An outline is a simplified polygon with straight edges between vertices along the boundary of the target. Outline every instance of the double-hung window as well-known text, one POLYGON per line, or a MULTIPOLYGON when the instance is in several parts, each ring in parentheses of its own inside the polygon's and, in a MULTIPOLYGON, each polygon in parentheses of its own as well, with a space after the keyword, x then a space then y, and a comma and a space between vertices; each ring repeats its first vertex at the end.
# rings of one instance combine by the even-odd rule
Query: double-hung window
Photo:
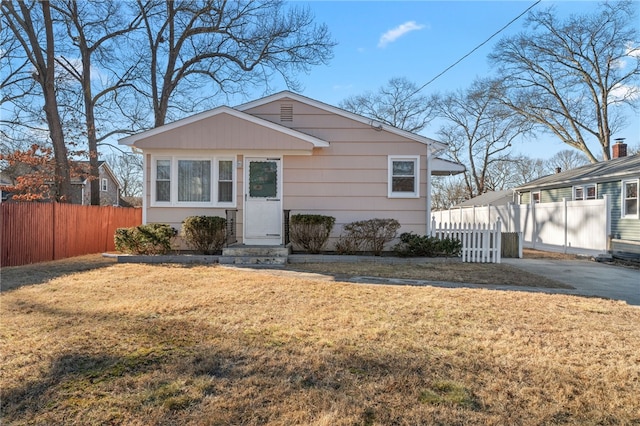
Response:
POLYGON ((108 181, 106 178, 102 178, 101 181, 100 190, 104 192, 108 191, 108 181))
POLYGON ((419 198, 419 185, 420 181, 419 174, 420 167, 419 166, 419 156, 388 156, 388 197, 393 198, 419 198))
POLYGON ((630 180, 622 181, 622 218, 640 218, 639 205, 639 199, 638 192, 639 182, 636 178, 636 180, 630 180))
POLYGON ((596 184, 588 184, 590 185, 576 186, 574 188, 574 200, 594 200, 597 198, 596 189, 596 184))
POLYGON ((152 206, 217 207, 231 207, 235 205, 234 190, 234 184, 236 180, 235 158, 226 158, 206 157, 194 158, 171 156, 173 157, 152 157, 152 206))

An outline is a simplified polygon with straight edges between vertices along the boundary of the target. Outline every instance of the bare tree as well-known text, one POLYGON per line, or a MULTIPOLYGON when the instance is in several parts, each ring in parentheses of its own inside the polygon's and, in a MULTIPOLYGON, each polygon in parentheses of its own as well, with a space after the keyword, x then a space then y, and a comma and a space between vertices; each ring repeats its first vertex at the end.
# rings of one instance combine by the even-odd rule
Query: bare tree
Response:
POLYGON ((294 74, 308 70, 310 66, 326 63, 332 56, 331 52, 335 43, 331 40, 326 25, 315 25, 308 9, 288 6, 281 0, 241 0, 230 2, 223 0, 205 0, 196 2, 185 0, 137 0, 137 5, 143 18, 145 40, 137 54, 149 58, 147 74, 150 78, 138 88, 149 96, 154 114, 154 127, 164 125, 171 107, 179 116, 211 104, 219 93, 246 93, 248 87, 257 83, 268 85, 271 77, 276 73, 284 79, 289 87, 295 90, 297 86, 294 74))
POLYGON ((510 161, 508 154, 514 141, 530 130, 530 124, 498 101, 495 96, 496 83, 489 80, 476 80, 470 88, 441 96, 437 103, 440 116, 449 121, 438 132, 443 142, 449 143, 450 154, 454 160, 467 165, 464 179, 468 198, 472 198, 487 191, 495 189, 490 183, 490 171, 500 164, 510 161))
POLYGON ((432 206, 432 210, 446 210, 468 199, 465 181, 462 177, 434 177, 432 183, 433 187, 432 206))
POLYGON ((104 157, 121 184, 121 195, 124 197, 138 197, 142 195, 143 156, 132 153, 121 153, 119 154, 112 154, 104 157))
POLYGON ((567 171, 590 163, 586 156, 575 150, 562 150, 557 153, 548 160, 546 166, 549 173, 554 173, 560 171, 567 171))
POLYGON ((368 92, 350 97, 341 102, 339 106, 345 110, 371 118, 381 123, 411 132, 417 133, 424 129, 435 116, 435 108, 431 98, 419 94, 420 90, 416 85, 405 78, 397 77, 389 80, 386 86, 382 86, 375 92, 368 92))
POLYGON ((116 99, 115 92, 131 86, 136 62, 135 56, 130 64, 115 66, 118 56, 126 54, 123 49, 118 49, 118 44, 126 44, 124 36, 137 29, 140 22, 140 16, 132 16, 130 12, 123 7, 124 3, 111 0, 96 0, 89 2, 78 2, 74 0, 61 0, 51 4, 59 15, 68 37, 68 44, 70 57, 60 56, 58 62, 71 78, 79 84, 79 96, 83 109, 82 114, 88 147, 89 172, 91 191, 91 205, 100 205, 98 146, 99 140, 103 140, 114 134, 126 132, 110 125, 113 121, 98 122, 97 114, 106 112, 107 107, 104 103, 116 99), (99 66, 100 77, 95 76, 94 66, 99 66), (100 136, 99 123, 104 130, 100 136), (79 63, 76 59, 79 54, 79 63))
POLYGON ((552 8, 530 14, 527 21, 530 31, 502 39, 489 58, 497 65, 503 82, 504 101, 510 108, 554 134, 564 143, 583 152, 591 162, 598 162, 597 156, 588 145, 594 139, 599 144, 604 161, 610 159, 610 137, 624 126, 624 117, 620 112, 620 106, 638 102, 640 90, 636 83, 640 77, 640 48, 638 44, 638 29, 635 4, 628 0, 603 3, 598 12, 591 15, 574 15, 563 21, 558 19, 552 8))
POLYGON ((19 1, 16 8, 14 2, 4 0, 0 5, 2 24, 7 26, 20 45, 26 57, 33 68, 32 77, 39 85, 44 102, 44 109, 49 135, 53 148, 57 183, 53 196, 57 201, 69 201, 71 196, 70 169, 66 144, 56 94, 56 73, 55 66, 56 48, 54 26, 49 2, 19 1))

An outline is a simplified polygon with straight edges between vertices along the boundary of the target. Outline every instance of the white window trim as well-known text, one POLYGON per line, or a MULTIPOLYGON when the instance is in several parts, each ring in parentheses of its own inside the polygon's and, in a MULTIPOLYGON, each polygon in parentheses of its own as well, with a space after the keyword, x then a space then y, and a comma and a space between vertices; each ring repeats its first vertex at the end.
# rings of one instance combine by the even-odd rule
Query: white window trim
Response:
POLYGON ((587 196, 588 192, 588 188, 594 188, 595 197, 592 199, 598 199, 598 194, 597 185, 595 184, 587 184, 583 185, 573 186, 573 200, 577 201, 588 200, 587 196), (576 193, 578 189, 582 189, 583 193, 583 197, 582 198, 578 198, 576 197, 576 193))
POLYGON ((183 156, 151 155, 151 168, 150 191, 151 207, 196 207, 219 208, 236 208, 237 204, 237 169, 233 166, 232 185, 232 202, 218 202, 218 191, 219 161, 231 161, 235 167, 237 156, 183 156), (193 161, 211 161, 211 188, 210 201, 202 202, 189 201, 185 202, 178 201, 178 161, 182 160, 193 161), (157 168, 156 164, 158 160, 170 160, 170 201, 156 201, 156 182, 157 168))
POLYGON ((101 181, 100 190, 103 192, 107 192, 108 190, 108 181, 106 178, 102 178, 101 181))
POLYGON ((626 209, 626 184, 631 183, 636 183, 636 186, 638 194, 637 201, 638 205, 638 209, 640 209, 640 179, 629 179, 621 181, 621 218, 626 219, 636 219, 640 218, 638 211, 635 212, 635 214, 627 214, 626 209))
POLYGON ((530 197, 530 203, 533 204, 537 204, 541 203, 541 191, 532 191, 530 197), (538 194, 538 199, 536 202, 534 195, 538 194))
POLYGON ((388 155, 388 198, 420 198, 420 155, 388 155), (393 161, 414 161, 415 165, 414 169, 415 171, 415 192, 392 192, 393 178, 393 161))

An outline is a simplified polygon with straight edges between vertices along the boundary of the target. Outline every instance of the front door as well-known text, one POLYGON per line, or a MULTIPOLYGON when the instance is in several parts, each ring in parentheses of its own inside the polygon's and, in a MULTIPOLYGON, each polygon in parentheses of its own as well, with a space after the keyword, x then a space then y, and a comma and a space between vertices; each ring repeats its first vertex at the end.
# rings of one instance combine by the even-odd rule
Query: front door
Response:
POLYGON ((245 177, 244 232, 244 243, 248 245, 282 245, 282 167, 280 158, 245 158, 245 177))

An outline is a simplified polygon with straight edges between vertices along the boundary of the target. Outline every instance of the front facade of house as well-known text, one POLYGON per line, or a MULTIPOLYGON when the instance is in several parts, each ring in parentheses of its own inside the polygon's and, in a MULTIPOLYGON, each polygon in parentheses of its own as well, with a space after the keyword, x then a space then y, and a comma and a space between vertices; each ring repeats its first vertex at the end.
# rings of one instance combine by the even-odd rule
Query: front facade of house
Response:
POLYGON ((560 202, 564 200, 577 201, 602 199, 606 196, 609 203, 610 227, 609 234, 613 251, 622 251, 634 253, 640 253, 640 204, 639 200, 640 176, 640 155, 618 157, 608 161, 584 166, 538 179, 515 189, 517 193, 520 204, 560 202))
POLYGON ((402 224, 401 232, 425 233, 430 206, 430 175, 459 173, 465 169, 460 165, 435 158, 435 153, 446 148, 442 143, 397 129, 379 125, 366 118, 290 92, 282 92, 235 108, 221 107, 145 132, 122 139, 120 143, 143 151, 144 158, 143 223, 167 223, 178 230, 186 217, 196 215, 227 217, 229 211, 235 212, 235 230, 240 243, 256 245, 279 245, 283 243, 285 211, 295 214, 320 214, 336 217, 336 224, 331 239, 337 238, 343 225, 354 221, 376 218, 395 218, 402 224))

